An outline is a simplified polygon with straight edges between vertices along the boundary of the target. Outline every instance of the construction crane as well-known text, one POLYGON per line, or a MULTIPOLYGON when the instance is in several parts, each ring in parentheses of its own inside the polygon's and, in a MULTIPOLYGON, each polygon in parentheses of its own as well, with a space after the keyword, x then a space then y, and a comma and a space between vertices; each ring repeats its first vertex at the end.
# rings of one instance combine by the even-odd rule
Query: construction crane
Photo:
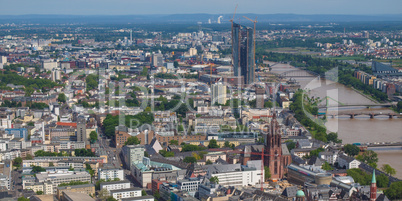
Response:
POLYGON ((235 9, 232 19, 228 20, 232 23, 232 28, 233 26, 233 24, 235 15, 238 5, 237 3, 235 9))
MULTIPOLYGON (((255 50, 256 45, 255 47, 256 33, 256 27, 257 19, 258 17, 255 18, 255 20, 251 20, 251 19, 245 16, 242 16, 245 18, 250 21, 254 23, 254 29, 253 33, 254 37, 253 35, 254 42, 253 40, 254 44, 254 60, 255 58, 256 53, 255 50)), ((255 61, 254 62, 255 64, 255 61)))
POLYGON ((262 152, 246 152, 242 151, 238 153, 242 154, 259 155, 261 156, 261 179, 260 177, 261 186, 260 188, 262 192, 264 192, 263 189, 263 183, 265 183, 264 172, 265 171, 264 168, 264 156, 271 156, 278 157, 281 155, 277 154, 265 154, 264 151, 264 146, 261 151, 262 152))

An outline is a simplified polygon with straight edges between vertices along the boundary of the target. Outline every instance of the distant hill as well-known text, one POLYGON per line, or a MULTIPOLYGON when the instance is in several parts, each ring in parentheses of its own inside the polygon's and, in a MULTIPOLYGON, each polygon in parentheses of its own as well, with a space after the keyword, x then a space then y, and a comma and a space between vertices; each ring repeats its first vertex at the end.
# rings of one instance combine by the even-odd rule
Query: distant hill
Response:
MULTIPOLYGON (((207 23, 209 19, 215 24, 219 16, 223 16, 221 23, 228 23, 233 14, 173 14, 171 15, 91 15, 0 15, 0 23, 29 23, 52 24, 77 23, 94 24, 125 24, 129 23, 133 24, 156 23, 194 23, 198 22, 207 23)), ((368 22, 391 21, 402 21, 402 14, 390 15, 312 15, 290 14, 249 14, 237 14, 234 20, 248 21, 241 16, 246 16, 252 19, 258 16, 258 22, 280 23, 287 22, 368 22)))

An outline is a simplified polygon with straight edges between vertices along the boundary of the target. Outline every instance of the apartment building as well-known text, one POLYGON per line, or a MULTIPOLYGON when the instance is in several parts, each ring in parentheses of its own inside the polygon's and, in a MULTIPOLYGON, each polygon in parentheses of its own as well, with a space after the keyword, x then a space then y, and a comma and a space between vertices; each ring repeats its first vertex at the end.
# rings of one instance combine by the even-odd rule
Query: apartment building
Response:
POLYGON ((154 114, 154 122, 169 122, 174 123, 172 122, 177 122, 177 117, 176 112, 164 111, 156 111, 154 114))
POLYGON ((63 171, 58 171, 56 172, 44 172, 38 173, 36 174, 36 178, 38 182, 45 182, 50 181, 53 185, 53 190, 55 194, 57 189, 56 187, 60 184, 64 183, 68 183, 72 181, 91 182, 91 175, 87 172, 83 172, 63 171))
POLYGON ((124 171, 122 169, 116 168, 99 168, 98 171, 98 179, 101 180, 101 179, 108 180, 113 180, 117 178, 120 180, 123 180, 124 178, 124 171))
POLYGON ((103 181, 100 185, 100 189, 104 189, 104 188, 108 190, 108 191, 115 190, 125 189, 130 188, 130 182, 127 180, 123 180, 121 181, 104 182, 103 181))
POLYGON ((114 198, 118 200, 120 200, 124 198, 137 197, 141 197, 142 195, 142 189, 140 188, 129 188, 127 189, 111 190, 110 193, 110 195, 114 198))

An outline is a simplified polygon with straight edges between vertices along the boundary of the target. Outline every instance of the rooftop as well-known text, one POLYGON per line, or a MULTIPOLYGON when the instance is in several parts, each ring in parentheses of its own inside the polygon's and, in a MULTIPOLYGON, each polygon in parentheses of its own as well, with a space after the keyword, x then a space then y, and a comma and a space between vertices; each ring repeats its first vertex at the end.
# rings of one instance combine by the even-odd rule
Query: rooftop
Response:
POLYGON ((137 191, 142 191, 142 188, 133 187, 133 188, 122 189, 114 190, 110 190, 110 192, 111 194, 116 193, 122 192, 137 191))

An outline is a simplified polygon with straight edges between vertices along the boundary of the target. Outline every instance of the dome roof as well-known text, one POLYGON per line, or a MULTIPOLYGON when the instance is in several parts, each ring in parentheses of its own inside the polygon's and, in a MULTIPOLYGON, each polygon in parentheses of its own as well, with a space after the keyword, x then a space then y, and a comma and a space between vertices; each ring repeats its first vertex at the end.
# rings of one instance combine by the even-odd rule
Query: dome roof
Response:
POLYGON ((298 190, 296 194, 296 197, 305 197, 305 195, 303 191, 302 190, 298 190))

